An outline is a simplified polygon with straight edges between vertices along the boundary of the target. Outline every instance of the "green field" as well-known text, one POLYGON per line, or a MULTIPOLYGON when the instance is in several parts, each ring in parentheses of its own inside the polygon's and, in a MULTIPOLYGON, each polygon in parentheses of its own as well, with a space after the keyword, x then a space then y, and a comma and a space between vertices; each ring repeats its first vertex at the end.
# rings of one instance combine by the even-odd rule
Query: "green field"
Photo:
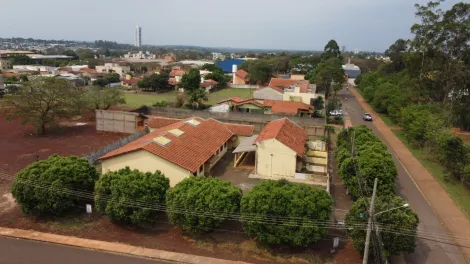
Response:
MULTIPOLYGON (((139 107, 143 105, 151 105, 159 101, 164 100, 170 102, 175 102, 176 98, 177 92, 173 91, 172 92, 162 93, 154 93, 138 94, 126 93, 125 96, 126 101, 126 105, 133 107, 139 107)), ((227 88, 225 89, 219 90, 209 94, 208 97, 209 101, 205 103, 208 104, 213 105, 222 100, 232 97, 248 98, 252 97, 254 89, 245 89, 227 88)))

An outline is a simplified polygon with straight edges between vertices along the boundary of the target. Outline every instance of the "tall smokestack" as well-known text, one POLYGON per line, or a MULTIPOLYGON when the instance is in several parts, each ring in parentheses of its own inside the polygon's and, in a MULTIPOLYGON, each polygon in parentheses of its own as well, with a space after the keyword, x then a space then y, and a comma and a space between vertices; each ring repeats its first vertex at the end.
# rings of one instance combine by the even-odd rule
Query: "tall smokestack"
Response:
POLYGON ((232 65, 233 79, 232 83, 235 84, 236 84, 236 79, 237 65, 232 65))

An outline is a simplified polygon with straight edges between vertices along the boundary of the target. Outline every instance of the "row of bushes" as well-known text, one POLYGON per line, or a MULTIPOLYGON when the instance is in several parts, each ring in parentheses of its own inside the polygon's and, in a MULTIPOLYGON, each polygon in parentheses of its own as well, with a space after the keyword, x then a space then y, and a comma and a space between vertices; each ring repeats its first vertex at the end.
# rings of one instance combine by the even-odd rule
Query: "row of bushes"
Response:
POLYGON ((371 196, 372 194, 374 179, 378 177, 378 192, 382 195, 391 194, 395 194, 395 179, 397 175, 397 171, 391 156, 386 147, 370 129, 365 126, 358 126, 342 130, 338 135, 336 154, 339 171, 339 176, 348 190, 350 195, 355 198, 359 198, 363 196, 371 196))
POLYGON ((405 87, 412 85, 406 72, 402 72, 389 76, 382 76, 376 72, 365 74, 357 81, 359 90, 363 93, 365 100, 371 104, 377 112, 388 115, 391 119, 401 127, 408 142, 425 151, 431 160, 439 163, 446 169, 447 175, 459 180, 465 187, 470 187, 470 147, 464 144, 463 140, 459 137, 452 134, 450 130, 452 119, 441 103, 423 103, 418 100, 412 100, 413 96, 409 94, 405 87))
POLYGON ((234 220, 241 221, 246 232, 260 241, 269 244, 285 244, 293 246, 307 246, 318 241, 328 233, 323 223, 329 220, 332 208, 332 199, 326 191, 309 185, 292 183, 284 180, 278 181, 263 181, 252 189, 248 194, 243 195, 240 189, 218 179, 202 177, 190 177, 177 184, 174 188, 170 188, 168 177, 158 171, 154 173, 145 173, 127 168, 99 176, 96 171, 85 159, 74 157, 61 157, 54 155, 45 160, 34 163, 18 173, 12 186, 12 193, 24 212, 34 214, 62 215, 75 211, 83 211, 85 203, 94 200, 95 208, 116 223, 143 225, 155 224, 161 211, 166 212, 171 223, 189 231, 203 232, 215 229, 225 220, 234 220))
MULTIPOLYGON (((375 213, 405 205, 405 200, 395 195, 395 181, 397 174, 396 167, 392 158, 386 147, 372 131, 365 126, 359 126, 342 130, 338 135, 336 153, 340 177, 352 196, 357 199, 353 204, 345 219, 348 235, 352 238, 354 247, 362 254, 365 246, 366 230, 358 227, 367 225, 369 217, 370 196, 372 195, 374 180, 378 178, 377 196, 374 207, 375 213)), ((381 254, 385 257, 414 252, 416 245, 416 234, 419 218, 410 208, 403 208, 381 214, 374 219, 380 226, 389 230, 382 231, 381 237, 382 249, 376 248, 376 243, 372 243, 371 256, 381 254), (405 234, 394 230, 407 230, 405 234)))

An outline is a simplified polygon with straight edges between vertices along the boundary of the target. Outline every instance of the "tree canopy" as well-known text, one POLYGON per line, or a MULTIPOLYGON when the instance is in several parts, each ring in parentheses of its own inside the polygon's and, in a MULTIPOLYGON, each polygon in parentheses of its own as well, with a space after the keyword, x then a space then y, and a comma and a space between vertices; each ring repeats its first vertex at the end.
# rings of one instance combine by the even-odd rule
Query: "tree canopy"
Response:
POLYGON ((86 94, 84 94, 86 102, 91 108, 95 109, 99 109, 106 110, 113 106, 126 103, 123 92, 121 90, 113 88, 104 88, 97 86, 91 86, 86 94))
POLYGON ((326 191, 313 186, 304 184, 292 183, 286 180, 275 181, 269 180, 264 180, 253 188, 249 193, 243 196, 241 204, 241 212, 245 231, 252 236, 264 243, 276 245, 284 244, 298 247, 299 246, 305 247, 318 241, 327 234, 327 229, 315 223, 329 220, 332 207, 332 199, 326 191), (277 217, 282 218, 274 223, 270 218, 277 217))
MULTIPOLYGON (((416 236, 419 219, 416 213, 409 208, 405 207, 385 212, 384 211, 394 208, 400 207, 404 205, 405 201, 398 196, 380 196, 376 198, 374 207, 376 215, 374 225, 380 225, 379 243, 384 243, 380 248, 376 248, 377 243, 370 243, 371 248, 370 253, 372 257, 376 255, 382 257, 395 256, 414 252, 417 244, 417 240, 416 236), (407 230, 399 233, 395 230, 407 230)), ((350 210, 347 214, 345 220, 348 235, 352 238, 354 247, 363 255, 364 251, 366 236, 366 230, 360 226, 366 226, 368 221, 369 215, 370 198, 364 197, 354 202, 350 210)), ((372 237, 378 234, 373 232, 372 237)))
POLYGON ((101 176, 97 182, 94 190, 95 196, 95 204, 98 211, 106 214, 111 220, 122 223, 131 224, 135 224, 152 223, 157 220, 157 215, 158 211, 141 204, 146 204, 155 206, 164 204, 166 192, 169 188, 169 179, 159 171, 152 173, 148 172, 144 173, 137 170, 132 170, 128 167, 114 172, 109 172, 101 176))
POLYGON ((47 128, 57 124, 58 118, 69 116, 74 113, 74 108, 72 98, 79 96, 79 92, 75 90, 67 80, 58 78, 36 78, 28 82, 14 94, 10 94, 4 97, 0 102, 3 107, 1 108, 5 113, 9 120, 19 118, 23 124, 28 123, 32 123, 39 134, 45 133, 47 128))
POLYGON ((240 65, 240 69, 244 69, 245 70, 249 73, 248 77, 249 81, 251 84, 255 84, 259 83, 262 84, 266 83, 271 79, 273 71, 274 70, 272 65, 270 65, 267 61, 261 60, 246 60, 240 65))
POLYGON ((183 75, 180 83, 179 86, 183 88, 189 93, 190 93, 200 88, 201 80, 200 73, 198 69, 191 69, 189 72, 183 75))
POLYGON ((231 183, 222 181, 214 178, 198 177, 190 177, 178 183, 173 189, 168 190, 166 200, 170 222, 181 227, 186 230, 193 231, 210 231, 219 226, 226 218, 239 210, 242 193, 240 189, 231 185, 231 183))
POLYGON ((33 61, 29 56, 21 54, 22 55, 17 55, 9 56, 8 59, 10 61, 11 65, 30 65, 34 62, 33 61))
POLYGON ((71 211, 85 210, 84 202, 89 200, 75 195, 72 191, 76 189, 86 192, 91 192, 98 177, 96 170, 93 166, 89 165, 86 159, 72 156, 68 157, 61 157, 56 155, 52 155, 46 159, 35 162, 21 171, 17 174, 11 188, 13 196, 20 205, 22 211, 26 213, 35 214, 43 214, 62 215, 71 211))
POLYGON ((139 88, 148 89, 152 91, 167 91, 171 89, 169 83, 168 84, 169 74, 165 72, 161 72, 162 73, 158 74, 155 73, 148 76, 144 76, 142 80, 138 81, 137 84, 139 88))

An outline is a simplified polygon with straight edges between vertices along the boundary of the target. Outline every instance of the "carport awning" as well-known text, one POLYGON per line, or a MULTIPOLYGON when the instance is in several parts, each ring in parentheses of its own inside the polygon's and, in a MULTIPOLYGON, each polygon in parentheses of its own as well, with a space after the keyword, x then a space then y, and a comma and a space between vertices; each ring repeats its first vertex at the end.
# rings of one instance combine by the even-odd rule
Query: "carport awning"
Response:
POLYGON ((234 153, 248 152, 252 152, 256 151, 256 145, 254 145, 254 142, 258 136, 259 135, 255 135, 250 137, 245 138, 233 152, 234 153))

